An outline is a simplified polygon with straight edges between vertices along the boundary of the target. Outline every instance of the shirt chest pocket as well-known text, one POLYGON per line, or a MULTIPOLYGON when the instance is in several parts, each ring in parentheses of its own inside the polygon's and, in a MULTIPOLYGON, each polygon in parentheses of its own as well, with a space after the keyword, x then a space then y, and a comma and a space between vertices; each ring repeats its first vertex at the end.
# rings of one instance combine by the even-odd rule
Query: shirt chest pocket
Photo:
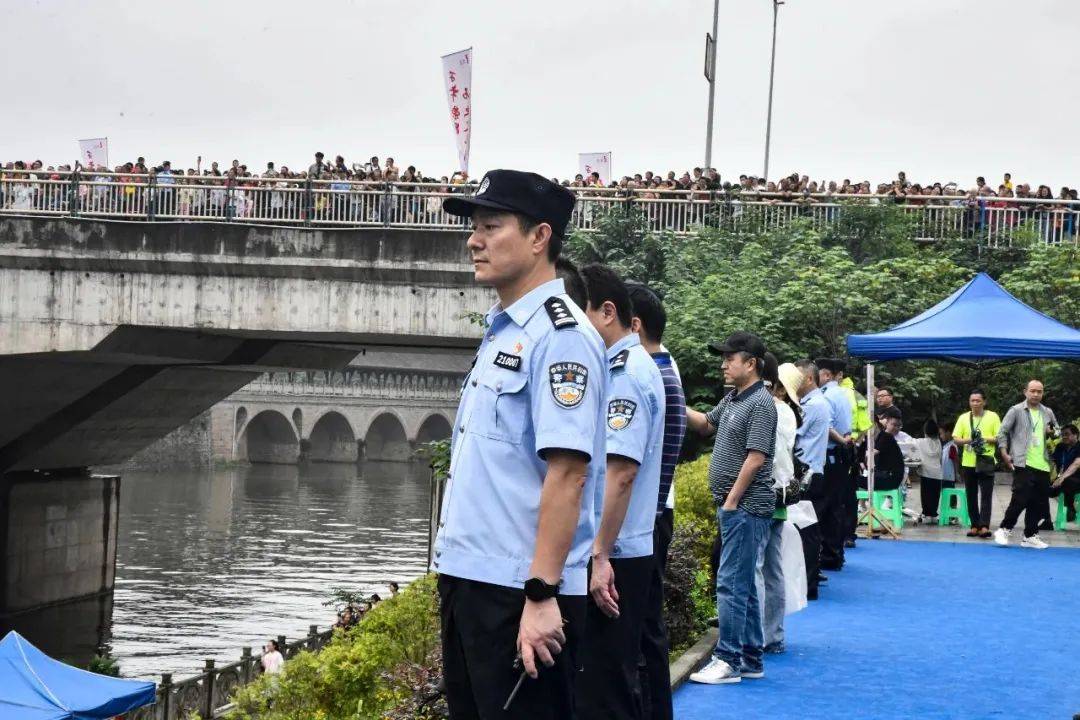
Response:
POLYGON ((478 429, 479 433, 491 439, 516 444, 520 443, 529 421, 529 400, 528 373, 524 367, 519 371, 498 370, 487 374, 479 383, 483 398, 481 425, 478 429))

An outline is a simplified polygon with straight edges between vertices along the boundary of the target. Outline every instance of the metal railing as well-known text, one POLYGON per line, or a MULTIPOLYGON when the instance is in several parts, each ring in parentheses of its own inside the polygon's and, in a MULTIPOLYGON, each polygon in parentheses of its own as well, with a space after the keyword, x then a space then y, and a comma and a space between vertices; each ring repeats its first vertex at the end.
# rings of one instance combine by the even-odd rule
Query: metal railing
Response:
MULTIPOLYGON (((93 217, 148 221, 206 221, 330 227, 403 227, 463 231, 467 222, 443 211, 442 200, 453 195, 473 192, 474 186, 415 183, 266 178, 237 178, 178 175, 131 175, 82 171, 45 173, 25 171, 0 172, 0 214, 93 217)), ((845 216, 851 207, 894 203, 911 217, 914 239, 976 238, 988 245, 1008 245, 1021 229, 1048 243, 1076 242, 1080 223, 1080 202, 1072 200, 949 196, 910 196, 897 201, 886 195, 797 195, 757 192, 642 190, 599 188, 572 188, 578 197, 571 224, 573 230, 592 231, 605 211, 618 207, 637 211, 652 231, 685 234, 703 226, 737 226, 751 223, 768 228, 785 226, 801 218, 820 230, 845 216)))
MULTIPOLYGON (((224 717, 232 707, 232 697, 237 690, 258 678, 263 672, 259 657, 253 655, 250 647, 244 647, 240 660, 218 667, 213 659, 206 659, 203 673, 174 682, 171 673, 163 673, 157 687, 156 702, 124 715, 129 720, 183 720, 197 713, 205 720, 224 717)), ((328 644, 333 635, 333 628, 319 632, 317 626, 311 625, 307 636, 287 644, 285 636, 278 636, 277 640, 284 658, 288 659, 303 651, 317 651, 328 644)))

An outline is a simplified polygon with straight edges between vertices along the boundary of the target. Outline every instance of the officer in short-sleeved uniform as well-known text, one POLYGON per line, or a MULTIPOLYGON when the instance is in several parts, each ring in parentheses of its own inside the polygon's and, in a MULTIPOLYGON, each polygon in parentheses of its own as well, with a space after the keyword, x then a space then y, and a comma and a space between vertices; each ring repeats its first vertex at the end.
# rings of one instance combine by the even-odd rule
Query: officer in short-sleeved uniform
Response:
MULTIPOLYGON (((566 295, 562 279, 541 283, 505 309, 496 304, 485 317, 485 334, 463 387, 452 438, 451 459, 432 567, 440 576, 444 672, 453 718, 564 718, 573 716, 573 682, 579 662, 577 646, 583 632, 588 561, 593 538, 594 488, 603 482, 605 405, 607 382, 603 342, 584 314, 566 295), (574 450, 590 459, 577 525, 558 591, 567 641, 553 668, 541 668, 537 680, 526 679, 508 712, 501 710, 521 673, 514 666, 518 628, 536 542, 541 493, 547 470, 545 453, 550 450, 574 450)), ((537 175, 492 170, 481 184, 477 198, 498 198, 500 208, 513 205, 516 198, 518 175, 548 183, 537 175)), ((561 223, 551 223, 561 233, 572 207, 572 200, 561 223)))
MULTIPOLYGON (((606 454, 630 459, 639 465, 633 484, 627 512, 610 556, 618 594, 619 618, 609 618, 591 601, 588 605, 582 679, 578 686, 579 709, 583 718, 639 718, 638 699, 635 694, 643 626, 654 564, 653 539, 662 460, 665 411, 665 393, 660 370, 635 333, 630 333, 614 343, 608 350, 610 381, 606 406, 606 454)), ((602 485, 596 488, 596 526, 600 527, 604 490, 602 485)))

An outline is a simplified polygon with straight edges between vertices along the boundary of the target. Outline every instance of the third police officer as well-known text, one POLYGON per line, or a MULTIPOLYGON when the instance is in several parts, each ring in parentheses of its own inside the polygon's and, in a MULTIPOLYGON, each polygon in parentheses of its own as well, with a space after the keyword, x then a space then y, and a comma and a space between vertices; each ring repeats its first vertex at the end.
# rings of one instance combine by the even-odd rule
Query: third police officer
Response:
POLYGON ((444 672, 452 719, 535 718, 562 720, 575 717, 573 688, 579 665, 578 651, 585 620, 586 571, 593 540, 595 487, 602 484, 605 460, 603 427, 607 417, 607 367, 603 343, 583 312, 568 297, 554 270, 574 204, 573 194, 537 174, 496 169, 486 174, 474 196, 447 198, 443 207, 451 214, 472 219, 473 231, 467 243, 477 282, 494 288, 499 300, 485 317, 485 334, 463 389, 453 432, 450 467, 432 566, 439 574, 444 672), (526 675, 515 692, 523 668, 526 675))
POLYGON ((610 268, 590 264, 581 270, 588 297, 587 315, 607 346, 610 380, 606 405, 606 474, 604 484, 597 492, 596 507, 601 510, 593 546, 582 678, 578 685, 579 716, 585 720, 605 718, 634 719, 643 717, 638 692, 638 665, 654 567, 653 538, 662 462, 665 412, 665 389, 659 369, 632 328, 633 307, 627 287, 610 268))

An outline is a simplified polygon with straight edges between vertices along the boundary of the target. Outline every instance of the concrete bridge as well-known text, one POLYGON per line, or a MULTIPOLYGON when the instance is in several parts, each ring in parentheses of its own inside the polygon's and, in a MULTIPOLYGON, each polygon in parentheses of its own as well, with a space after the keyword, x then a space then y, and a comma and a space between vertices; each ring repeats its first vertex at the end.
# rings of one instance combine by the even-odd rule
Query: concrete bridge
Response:
POLYGON ((215 460, 292 464, 299 461, 353 463, 361 459, 406 461, 412 459, 417 445, 450 437, 461 386, 471 355, 440 352, 402 354, 371 352, 342 371, 292 371, 268 373, 214 407, 211 413, 212 454, 215 460))
MULTIPOLYGON (((270 371, 276 379, 298 370, 340 372, 363 353, 435 348, 469 354, 481 334, 466 313, 488 308, 491 293, 474 285, 461 233, 388 229, 306 229, 214 223, 156 223, 8 216, 0 218, 0 390, 5 401, 0 420, 0 616, 111 590, 120 479, 89 477, 87 466, 119 464, 270 371)), ((415 415, 406 399, 382 397, 383 414, 363 398, 352 410, 315 398, 286 407, 261 406, 255 394, 239 427, 240 406, 231 418, 235 452, 277 458, 278 438, 288 430, 328 459, 352 454, 346 429, 378 452, 394 452, 392 417, 409 440, 413 442, 441 421, 415 415)), ((371 385, 370 372, 351 370, 357 387, 371 385)), ((413 381, 378 382, 399 389, 413 381)), ((434 411, 448 414, 451 400, 434 411)))

